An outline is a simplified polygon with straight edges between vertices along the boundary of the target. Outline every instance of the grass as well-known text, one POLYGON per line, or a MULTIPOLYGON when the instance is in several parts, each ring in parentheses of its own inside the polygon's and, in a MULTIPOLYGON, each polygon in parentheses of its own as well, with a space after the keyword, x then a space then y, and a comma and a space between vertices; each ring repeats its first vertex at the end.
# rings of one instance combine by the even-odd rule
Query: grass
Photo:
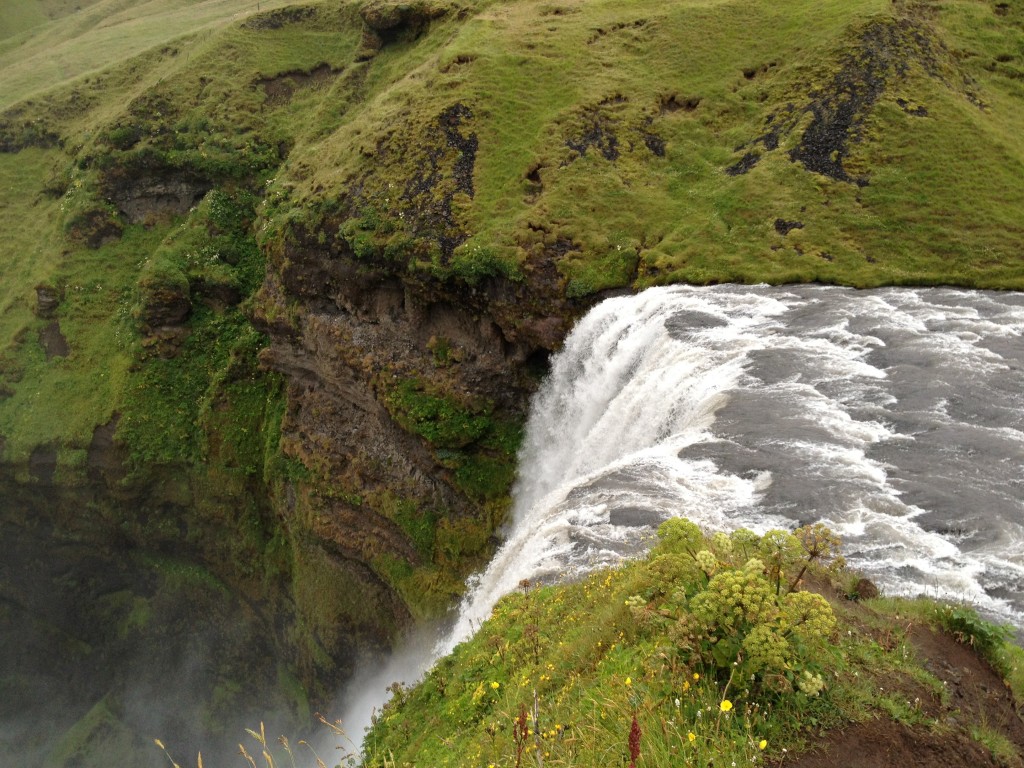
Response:
POLYGON ((0 154, 0 189, 3 193, 0 204, 0 220, 6 234, 4 256, 4 287, 0 297, 0 348, 8 348, 34 321, 35 286, 46 282, 51 276, 59 258, 60 238, 55 223, 59 215, 58 203, 41 194, 40 178, 44 180, 60 157, 56 151, 30 149, 16 155, 0 154))
MULTIPOLYGON (((1024 161, 1016 136, 1023 116, 1015 82, 976 65, 1018 45, 1014 26, 997 22, 990 9, 968 3, 945 4, 920 60, 911 59, 905 74, 885 73, 885 90, 858 130, 846 164, 871 176, 866 188, 810 173, 783 153, 794 146, 794 134, 745 176, 722 173, 779 109, 807 104, 864 53, 855 36, 896 16, 923 23, 890 3, 865 0, 841 4, 791 2, 785 8, 727 3, 592 3, 555 14, 543 2, 491 5, 457 29, 439 50, 436 36, 380 56, 367 80, 368 98, 351 111, 333 135, 296 150, 296 163, 313 171, 293 180, 297 206, 353 182, 386 220, 389 242, 397 231, 421 238, 426 225, 416 212, 452 191, 441 180, 431 201, 401 195, 422 156, 388 151, 390 145, 420 146, 438 133, 430 124, 451 103, 465 104, 473 114, 464 130, 478 137, 472 199, 457 202, 454 225, 481 252, 502 254, 502 263, 523 264, 562 242, 556 261, 572 297, 585 297, 608 287, 683 281, 699 283, 817 281, 865 286, 920 282, 1003 288, 1024 286, 1024 268, 1019 257, 1019 186, 1013 183, 1024 161), (376 78, 391 77, 400 55, 408 73, 380 90, 376 78), (804 227, 782 236, 772 227, 776 219, 800 221, 804 227), (980 108, 957 78, 971 80, 987 106, 980 108), (947 51, 953 47, 978 53, 962 66, 947 51), (912 116, 900 103, 924 106, 928 117, 912 116), (664 110, 665 103, 693 103, 690 109, 664 110), (383 158, 372 149, 374 136, 383 139, 383 158), (652 135, 663 144, 658 153, 646 146, 652 135), (616 158, 602 154, 614 143, 616 158)), ((424 257, 409 256, 410 269, 424 257)))
MULTIPOLYGON (((66 142, 63 150, 30 148, 0 157, 0 182, 8 191, 0 213, 13 236, 0 303, 5 388, 17 394, 0 407, 0 429, 16 459, 42 443, 79 450, 131 387, 123 344, 85 327, 101 320, 71 297, 61 325, 77 360, 43 361, 31 341, 42 325, 30 312, 37 284, 83 285, 92 272, 113 283, 119 315, 106 318, 123 335, 130 274, 115 267, 135 261, 160 237, 162 258, 176 270, 190 242, 200 249, 208 216, 203 210, 187 224, 190 241, 163 228, 133 233, 95 253, 67 240, 55 226, 59 192, 67 209, 104 218, 102 196, 145 169, 196 176, 218 190, 256 182, 265 256, 296 228, 320 229, 329 247, 344 238, 371 263, 419 280, 471 285, 496 277, 537 282, 535 265, 552 261, 561 293, 581 303, 609 288, 667 283, 822 281, 858 285, 937 283, 999 288, 1024 286, 1024 264, 1019 255, 1022 154, 1017 138, 1024 116, 1012 67, 1020 30, 975 3, 946 3, 930 27, 901 5, 873 0, 828 4, 794 0, 783 7, 713 3, 598 2, 561 9, 539 2, 476 4, 463 19, 453 9, 417 38, 388 44, 367 64, 352 61, 362 36, 354 5, 316 2, 314 15, 277 27, 246 25, 253 3, 151 1, 128 12, 102 0, 71 14, 60 3, 43 9, 58 18, 4 39, 0 60, 10 104, 32 94, 7 112, 13 130, 37 123, 66 142), (910 51, 905 74, 884 73, 885 89, 857 127, 845 164, 870 180, 864 187, 810 172, 789 158, 800 132, 788 133, 744 175, 723 172, 788 103, 801 110, 869 51, 864 30, 913 23, 925 31, 924 53, 910 51), (49 398, 63 375, 65 389, 95 393, 66 425, 47 424, 30 398, 49 398), (460 178, 439 117, 454 104, 466 108, 456 132, 474 143, 471 181, 460 178), (103 57, 56 72, 33 64, 34 49, 60 63, 101 49, 103 57), (438 164, 438 179, 413 193, 423 162, 438 164), (286 97, 265 104, 271 80, 285 88, 286 97), (778 219, 801 224, 782 235, 773 224, 778 219), (302 79, 324 66, 321 80, 302 79), (291 148, 283 164, 277 147, 291 148)), ((479 462, 451 467, 470 494, 485 497, 493 473, 479 462)), ((396 409, 412 432, 472 426, 461 415, 421 418, 396 409)))
POLYGON ((21 26, 25 31, 16 35, 0 35, 0 68, 5 84, 0 103, 1 109, 61 83, 88 75, 186 35, 208 35, 257 11, 257 4, 263 12, 288 4, 283 0, 204 0, 198 3, 185 0, 154 0, 128 5, 118 0, 97 0, 92 3, 79 3, 83 8, 41 26, 31 24, 41 20, 41 14, 32 12, 33 2, 18 3, 4 1, 4 18, 14 10, 6 7, 16 5, 26 6, 9 30, 21 26))

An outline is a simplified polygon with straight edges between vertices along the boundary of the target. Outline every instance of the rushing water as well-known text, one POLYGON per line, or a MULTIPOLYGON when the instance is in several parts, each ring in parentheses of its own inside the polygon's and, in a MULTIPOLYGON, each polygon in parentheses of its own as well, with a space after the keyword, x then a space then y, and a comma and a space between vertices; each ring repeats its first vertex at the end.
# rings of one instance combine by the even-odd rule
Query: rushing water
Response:
POLYGON ((521 453, 513 514, 505 541, 487 569, 474 580, 451 633, 433 651, 444 654, 486 619, 495 602, 523 579, 553 580, 612 563, 644 549, 661 520, 685 515, 707 529, 766 529, 823 521, 841 535, 847 560, 891 593, 919 593, 965 601, 993 616, 1024 625, 1024 295, 937 289, 853 290, 815 286, 775 287, 660 288, 602 302, 579 323, 552 362, 551 374, 534 400, 521 453))

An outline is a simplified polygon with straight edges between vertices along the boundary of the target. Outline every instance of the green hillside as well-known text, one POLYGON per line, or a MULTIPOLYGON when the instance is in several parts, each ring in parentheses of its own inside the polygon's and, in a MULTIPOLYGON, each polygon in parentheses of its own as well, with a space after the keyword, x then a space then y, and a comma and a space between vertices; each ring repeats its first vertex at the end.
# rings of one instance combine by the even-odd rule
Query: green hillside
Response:
MULTIPOLYGON (((96 336, 95 319, 126 323, 139 298, 139 265, 157 246, 174 251, 170 225, 210 189, 246 187, 254 196, 264 258, 304 231, 412 280, 473 283, 492 274, 552 287, 556 293, 585 301, 602 289, 670 282, 817 281, 859 285, 944 283, 993 288, 1024 286, 1020 213, 1024 206, 1021 81, 1022 13, 1016 6, 984 3, 797 2, 782 3, 686 2, 369 4, 376 32, 359 15, 359 4, 316 3, 244 19, 253 3, 96 3, 5 42, 0 64, 8 107, 2 118, 5 254, 0 320, 7 398, 0 406, 0 429, 15 457, 46 441, 72 449, 126 397, 124 346, 96 336), (71 358, 46 361, 18 341, 40 324, 31 314, 34 286, 50 283, 65 291, 71 358), (61 387, 103 396, 104 407, 83 400, 72 424, 24 423, 27 399, 61 387), (186 199, 167 209, 126 211, 125 179, 144 172, 156 182, 184 178, 186 199), (64 49, 84 61, 55 72, 32 62, 64 49), (120 42, 112 48, 96 35, 114 27, 120 42), (71 328, 91 301, 99 315, 71 328)), ((188 265, 182 271, 194 286, 201 270, 188 265)), ((127 322, 124 345, 137 332, 127 322)))

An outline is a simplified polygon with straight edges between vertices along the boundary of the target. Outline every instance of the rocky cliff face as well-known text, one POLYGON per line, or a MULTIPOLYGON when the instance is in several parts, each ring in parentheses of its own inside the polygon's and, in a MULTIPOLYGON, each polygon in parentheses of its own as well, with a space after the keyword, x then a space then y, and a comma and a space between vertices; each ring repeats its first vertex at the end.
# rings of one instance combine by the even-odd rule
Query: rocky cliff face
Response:
POLYGON ((502 518, 513 473, 519 423, 548 355, 566 329, 573 311, 552 290, 545 294, 537 285, 496 277, 473 283, 407 277, 384 262, 357 258, 344 238, 320 235, 338 228, 336 215, 320 223, 316 231, 298 230, 268 247, 268 273, 257 302, 257 320, 271 340, 260 356, 263 365, 286 376, 287 406, 282 424, 281 451, 309 470, 288 499, 286 515, 293 535, 345 574, 336 587, 374 596, 375 617, 349 617, 348 631, 380 641, 394 636, 415 616, 437 615, 459 592, 462 577, 489 552, 491 536, 502 518), (530 307, 544 306, 549 314, 530 318, 530 307))

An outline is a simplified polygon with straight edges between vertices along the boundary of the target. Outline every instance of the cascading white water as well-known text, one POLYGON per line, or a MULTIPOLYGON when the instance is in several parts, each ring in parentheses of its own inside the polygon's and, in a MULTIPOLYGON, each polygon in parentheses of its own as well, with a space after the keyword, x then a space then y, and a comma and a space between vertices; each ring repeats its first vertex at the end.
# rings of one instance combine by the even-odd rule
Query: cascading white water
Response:
POLYGON ((848 560, 893 592, 930 594, 964 600, 1024 628, 1024 296, 939 289, 892 289, 861 291, 813 286, 779 287, 658 288, 598 304, 573 330, 531 408, 505 541, 486 570, 473 580, 451 632, 421 659, 420 671, 472 633, 502 595, 516 588, 521 579, 551 580, 613 562, 643 550, 661 520, 682 515, 709 529, 765 529, 823 520, 842 536, 848 560))
POLYGON ((758 330, 787 308, 773 297, 730 296, 718 312, 698 318, 700 344, 673 338, 667 328, 679 312, 707 312, 707 302, 697 293, 684 294, 670 289, 653 289, 638 295, 607 300, 582 319, 567 339, 563 351, 553 358, 551 373, 532 403, 513 496, 514 505, 507 538, 485 572, 473 581, 452 631, 438 650, 445 653, 487 617, 495 602, 524 579, 545 579, 609 563, 638 550, 651 531, 649 525, 616 525, 611 513, 628 512, 636 522, 663 519, 672 514, 685 514, 722 527, 731 511, 754 502, 762 478, 719 477, 706 462, 680 463, 676 455, 686 446, 708 439, 715 413, 743 374, 744 352, 757 342, 758 330), (724 312, 732 311, 734 324, 726 325, 724 312))

